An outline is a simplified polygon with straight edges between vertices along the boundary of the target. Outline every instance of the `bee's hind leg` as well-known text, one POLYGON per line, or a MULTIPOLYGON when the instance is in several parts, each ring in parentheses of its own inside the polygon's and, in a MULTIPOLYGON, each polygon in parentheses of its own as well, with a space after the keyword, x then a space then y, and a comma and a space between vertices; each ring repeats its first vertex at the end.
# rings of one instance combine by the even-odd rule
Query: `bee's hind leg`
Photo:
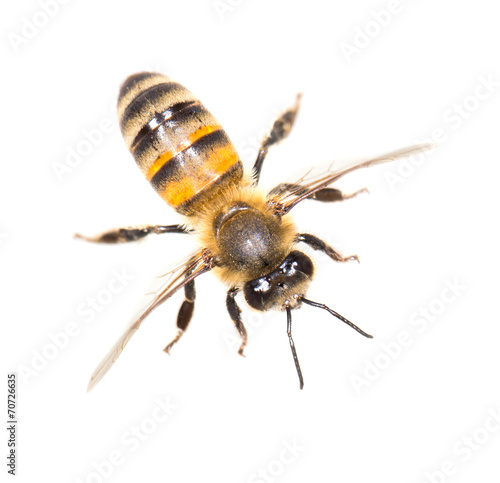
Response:
POLYGON ((295 121, 296 116, 300 103, 301 96, 300 92, 297 96, 295 104, 280 115, 275 121, 268 135, 262 140, 259 150, 257 158, 254 164, 252 172, 253 184, 257 185, 259 181, 260 175, 264 161, 267 155, 269 147, 280 142, 282 140, 287 137, 295 121))
MULTIPOLYGON (((177 333, 174 338, 164 349, 165 353, 170 353, 171 348, 177 343, 187 329, 191 320, 194 310, 194 304, 196 295, 194 278, 193 280, 184 286, 185 298, 179 310, 177 318, 177 333)), ((192 273, 192 269, 186 272, 185 278, 189 277, 192 273)))
MULTIPOLYGON (((366 188, 361 189, 353 193, 345 194, 341 190, 334 188, 324 188, 310 195, 307 199, 310 199, 323 202, 334 202, 346 200, 354 197, 362 193, 369 193, 368 189, 366 188)), ((275 187, 268 193, 267 197, 274 196, 282 196, 291 193, 298 196, 307 191, 308 188, 299 184, 289 183, 281 183, 275 187)))

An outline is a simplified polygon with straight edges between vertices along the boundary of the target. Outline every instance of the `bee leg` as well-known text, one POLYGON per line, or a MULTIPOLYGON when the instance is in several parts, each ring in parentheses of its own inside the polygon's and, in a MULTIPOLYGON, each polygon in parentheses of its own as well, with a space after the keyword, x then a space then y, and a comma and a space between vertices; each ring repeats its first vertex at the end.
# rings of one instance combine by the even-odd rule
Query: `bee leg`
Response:
POLYGON ((332 202, 341 201, 352 198, 362 193, 369 193, 368 189, 366 188, 361 189, 353 193, 346 194, 339 190, 334 188, 324 188, 312 194, 308 199, 312 199, 323 202, 332 202))
POLYGON ((151 234, 176 233, 190 233, 191 231, 181 225, 153 225, 151 226, 132 228, 120 228, 108 231, 95 237, 87 237, 79 234, 75 234, 75 238, 81 239, 92 242, 112 244, 125 243, 139 240, 151 234))
POLYGON ((236 302, 235 297, 239 290, 237 287, 232 287, 227 293, 226 301, 226 305, 228 312, 236 327, 242 339, 242 342, 238 351, 241 356, 244 356, 244 347, 246 346, 248 337, 246 329, 240 317, 241 311, 236 302))
MULTIPOLYGON (((335 188, 324 188, 314 193, 306 199, 311 199, 323 202, 332 202, 341 201, 352 198, 362 193, 368 193, 368 189, 364 188, 353 193, 346 194, 335 188)), ((287 193, 293 193, 298 196, 305 192, 308 188, 299 184, 281 183, 272 189, 268 194, 268 196, 281 196, 287 193)))
POLYGON ((280 115, 275 121, 268 135, 262 141, 257 158, 254 164, 252 172, 253 183, 254 185, 258 184, 259 179, 263 164, 264 161, 268 152, 269 147, 280 142, 282 140, 287 137, 295 121, 296 115, 299 107, 302 94, 298 93, 295 104, 280 115))
MULTIPOLYGON (((187 329, 192 317, 194 310, 194 304, 196 293, 194 280, 193 280, 184 286, 185 298, 179 310, 177 318, 177 326, 178 330, 176 335, 174 338, 164 349, 165 353, 170 353, 171 348, 177 343, 187 329)), ((186 272, 186 278, 192 274, 192 270, 186 272)))
POLYGON ((347 256, 349 257, 344 257, 338 252, 328 245, 322 240, 315 236, 310 234, 297 234, 295 241, 298 242, 302 242, 307 244, 315 250, 319 250, 323 252, 329 256, 333 260, 339 262, 357 261, 359 264, 359 259, 357 255, 347 256))

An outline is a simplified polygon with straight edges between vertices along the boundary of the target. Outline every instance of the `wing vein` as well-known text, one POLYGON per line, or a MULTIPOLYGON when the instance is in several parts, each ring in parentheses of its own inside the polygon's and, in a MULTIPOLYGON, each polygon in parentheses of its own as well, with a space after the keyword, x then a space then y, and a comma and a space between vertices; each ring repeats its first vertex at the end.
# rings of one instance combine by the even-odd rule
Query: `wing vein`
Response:
POLYGON ((214 265, 212 257, 204 250, 193 257, 183 268, 184 268, 155 298, 146 308, 136 320, 129 326, 96 368, 90 379, 87 390, 88 391, 93 389, 109 370, 118 358, 129 341, 134 334, 139 328, 146 317, 156 308, 168 299, 180 289, 200 275, 212 269, 214 265), (179 281, 190 270, 194 271, 180 282, 179 281))

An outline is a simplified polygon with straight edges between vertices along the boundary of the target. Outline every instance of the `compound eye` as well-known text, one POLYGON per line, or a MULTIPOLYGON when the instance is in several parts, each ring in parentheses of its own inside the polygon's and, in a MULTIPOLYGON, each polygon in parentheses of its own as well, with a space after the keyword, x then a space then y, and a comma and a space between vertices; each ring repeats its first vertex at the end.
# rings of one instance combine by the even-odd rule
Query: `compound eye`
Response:
POLYGON ((273 292, 273 285, 268 276, 265 276, 246 283, 244 287, 244 296, 248 304, 253 308, 260 311, 264 311, 267 310, 267 304, 273 292))
POLYGON ((276 269, 263 277, 249 281, 245 285, 243 290, 246 301, 253 308, 260 311, 265 311, 275 307, 281 307, 286 299, 294 296, 300 285, 303 289, 304 282, 311 279, 314 271, 314 267, 311 259, 301 252, 296 251, 292 251, 276 269))
POLYGON ((282 265, 288 262, 287 264, 288 272, 284 272, 290 275, 294 275, 300 272, 308 277, 312 277, 314 270, 314 266, 311 260, 308 256, 301 252, 297 251, 292 251, 282 265))

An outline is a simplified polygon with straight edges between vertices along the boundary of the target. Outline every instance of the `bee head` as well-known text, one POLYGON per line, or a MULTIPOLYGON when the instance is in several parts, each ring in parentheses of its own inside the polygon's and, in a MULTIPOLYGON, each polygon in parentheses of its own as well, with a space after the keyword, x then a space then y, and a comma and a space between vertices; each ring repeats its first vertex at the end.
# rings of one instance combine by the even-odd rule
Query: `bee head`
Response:
POLYGON ((254 279, 246 283, 243 290, 246 301, 251 307, 260 311, 266 311, 272 309, 284 309, 288 307, 292 309, 300 306, 302 298, 306 292, 314 272, 314 266, 312 260, 302 252, 293 250, 275 270, 262 277, 254 279))

